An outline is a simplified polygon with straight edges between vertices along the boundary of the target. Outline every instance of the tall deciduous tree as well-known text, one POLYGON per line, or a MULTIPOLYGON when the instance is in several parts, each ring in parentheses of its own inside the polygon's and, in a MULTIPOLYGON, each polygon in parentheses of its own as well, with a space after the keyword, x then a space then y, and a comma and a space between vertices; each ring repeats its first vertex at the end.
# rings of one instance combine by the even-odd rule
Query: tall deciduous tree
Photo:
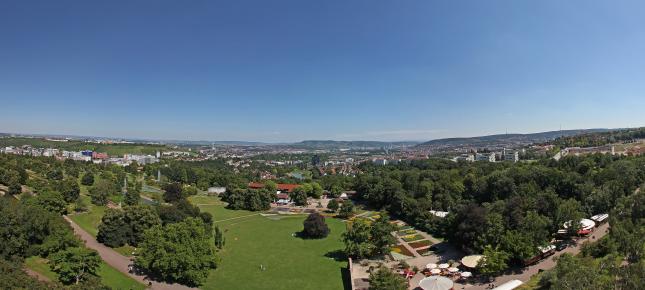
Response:
POLYGON ((193 286, 200 285, 207 277, 210 269, 215 268, 216 264, 215 250, 204 228, 203 222, 199 219, 193 218, 188 218, 184 221, 163 226, 155 226, 145 232, 144 240, 139 246, 139 254, 135 261, 136 265, 151 272, 168 281, 174 281, 193 286))
POLYGON ((301 187, 297 187, 299 188, 294 189, 294 191, 289 194, 291 199, 295 204, 299 206, 303 206, 307 205, 307 195, 305 191, 306 190, 301 187))
POLYGON ((373 253, 374 247, 370 239, 371 238, 370 231, 370 226, 367 221, 361 218, 359 218, 354 220, 352 224, 348 226, 348 230, 342 234, 342 239, 345 245, 345 253, 349 256, 357 258, 364 258, 369 256, 373 253))
POLYGON ((115 183, 107 179, 100 179, 89 189, 89 193, 91 198, 91 202, 96 205, 106 205, 108 201, 108 197, 117 193, 118 189, 115 183))
POLYGON ((168 183, 170 184, 165 185, 163 189, 164 189, 164 196, 163 194, 164 201, 171 203, 177 202, 182 199, 184 198, 181 184, 179 183, 168 183))
POLYGON ((50 263, 52 271, 59 275, 59 280, 65 284, 69 284, 73 283, 77 284, 82 281, 88 279, 88 276, 95 275, 101 262, 101 259, 96 251, 94 251, 86 248, 74 247, 56 253, 50 256, 50 263))
POLYGON ((493 247, 489 245, 484 247, 483 258, 479 261, 477 267, 482 274, 489 275, 493 275, 502 271, 507 268, 507 262, 509 258, 508 254, 493 247))
POLYGON ((390 252, 390 246, 396 242, 395 238, 391 234, 391 232, 394 231, 394 226, 390 222, 389 218, 385 212, 381 212, 379 218, 373 223, 370 231, 372 244, 374 245, 374 250, 373 254, 378 255, 382 255, 390 252))
POLYGON ((60 185, 58 189, 60 191, 64 198, 66 202, 70 203, 76 200, 80 195, 80 188, 77 181, 73 178, 65 178, 60 184, 60 185))
POLYGON ((371 272, 369 278, 369 290, 404 290, 408 289, 408 284, 406 280, 402 277, 383 266, 380 266, 378 270, 371 272))
POLYGON ((303 223, 303 236, 311 238, 323 238, 327 236, 330 231, 327 225, 323 216, 316 212, 311 213, 303 223))
POLYGON ((327 207, 330 211, 335 213, 339 209, 339 205, 335 198, 333 199, 332 199, 328 202, 327 207))
POLYGON ((93 173, 88 171, 88 172, 85 173, 81 179, 81 184, 87 186, 92 186, 94 183, 94 175, 93 173))
POLYGON ((354 206, 352 202, 348 200, 345 200, 340 208, 339 215, 339 217, 343 218, 347 218, 351 217, 354 213, 354 206))

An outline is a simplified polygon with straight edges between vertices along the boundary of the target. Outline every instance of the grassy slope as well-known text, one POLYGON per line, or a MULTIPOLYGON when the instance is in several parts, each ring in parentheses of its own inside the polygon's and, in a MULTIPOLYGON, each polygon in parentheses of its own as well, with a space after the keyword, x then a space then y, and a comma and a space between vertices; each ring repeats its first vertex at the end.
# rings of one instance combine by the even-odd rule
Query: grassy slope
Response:
MULTIPOLYGON (((121 273, 112 267, 102 262, 97 273, 101 279, 102 283, 114 289, 145 289, 144 285, 129 277, 121 273)), ((51 271, 46 259, 35 257, 30 257, 25 260, 25 265, 29 268, 47 277, 53 281, 57 281, 58 277, 57 274, 51 271)))
MULTIPOLYGON (((203 210, 212 213, 217 225, 225 230, 226 244, 224 250, 219 253, 222 260, 218 267, 209 277, 206 283, 200 288, 221 290, 228 289, 331 289, 343 289, 343 272, 347 261, 336 261, 326 255, 342 249, 341 234, 346 227, 342 221, 334 219, 326 219, 332 233, 326 239, 316 240, 304 240, 291 235, 302 229, 303 216, 282 217, 276 220, 256 215, 252 212, 227 210, 221 205, 200 206, 203 210), (241 216, 241 218, 221 222, 217 221, 241 216), (259 269, 261 263, 267 268, 264 272, 259 269)), ((192 197, 192 202, 199 204, 217 203, 216 198, 192 197)))
POLYGON ((107 207, 101 206, 89 205, 89 206, 89 211, 84 213, 76 214, 69 216, 72 220, 82 228, 93 236, 96 237, 98 230, 97 228, 101 221, 101 219, 107 207))

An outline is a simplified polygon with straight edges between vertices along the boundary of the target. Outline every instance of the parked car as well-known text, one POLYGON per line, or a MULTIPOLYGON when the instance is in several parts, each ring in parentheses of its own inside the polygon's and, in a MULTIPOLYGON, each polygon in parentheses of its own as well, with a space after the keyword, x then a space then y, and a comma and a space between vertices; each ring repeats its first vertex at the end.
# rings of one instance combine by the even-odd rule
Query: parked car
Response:
POLYGON ((556 244, 556 249, 557 251, 561 251, 567 248, 568 247, 568 243, 564 242, 563 242, 556 244))

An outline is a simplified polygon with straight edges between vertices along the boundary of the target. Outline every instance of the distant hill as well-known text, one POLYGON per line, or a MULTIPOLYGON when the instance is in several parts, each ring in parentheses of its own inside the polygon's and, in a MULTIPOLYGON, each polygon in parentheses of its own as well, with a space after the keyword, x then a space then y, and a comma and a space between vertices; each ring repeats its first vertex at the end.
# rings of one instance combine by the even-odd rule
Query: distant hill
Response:
POLYGON ((535 143, 541 143, 553 140, 559 137, 564 137, 582 134, 610 131, 612 129, 580 129, 572 130, 552 131, 536 133, 522 134, 502 134, 473 137, 451 138, 433 140, 416 145, 418 147, 455 147, 459 146, 482 147, 491 147, 516 144, 517 145, 525 145, 535 143))
POLYGON ((414 146, 420 142, 408 141, 391 142, 375 141, 346 141, 324 140, 306 140, 300 142, 291 144, 292 146, 296 146, 314 148, 371 148, 394 147, 399 147, 414 146))

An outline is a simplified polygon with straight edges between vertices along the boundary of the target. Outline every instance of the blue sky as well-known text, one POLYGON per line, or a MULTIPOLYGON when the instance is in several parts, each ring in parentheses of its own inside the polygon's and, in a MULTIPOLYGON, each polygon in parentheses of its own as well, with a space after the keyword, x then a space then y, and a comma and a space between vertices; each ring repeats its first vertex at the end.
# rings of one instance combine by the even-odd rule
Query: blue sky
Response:
POLYGON ((509 132, 533 132, 562 129, 645 126, 645 1, 351 1, 347 0, 309 1, 35 1, 0 1, 0 132, 46 133, 167 139, 212 140, 298 141, 305 139, 376 140, 419 140, 509 132))

